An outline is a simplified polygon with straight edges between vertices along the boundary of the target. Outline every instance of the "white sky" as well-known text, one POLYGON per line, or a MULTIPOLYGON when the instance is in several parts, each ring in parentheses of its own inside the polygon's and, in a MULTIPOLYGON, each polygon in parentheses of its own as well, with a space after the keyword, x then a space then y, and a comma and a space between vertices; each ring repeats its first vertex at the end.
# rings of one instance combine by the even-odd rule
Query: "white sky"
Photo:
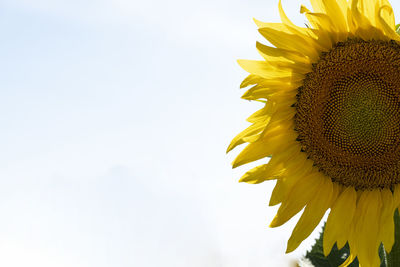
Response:
MULTIPOLYGON (((0 125, 0 212, 0 266, 15 267, 52 267, 56 266, 97 267, 157 266, 170 267, 253 267, 286 266, 303 255, 313 242, 317 232, 294 253, 285 256, 286 243, 296 220, 276 229, 267 228, 277 209, 267 205, 274 182, 254 186, 236 183, 238 179, 249 167, 232 170, 229 165, 237 152, 225 156, 225 150, 232 137, 247 126, 245 119, 261 105, 240 100, 239 84, 246 74, 236 63, 237 58, 259 59, 255 46, 255 40, 262 40, 251 18, 278 22, 277 0, 251 1, 183 1, 73 0, 3 0, 0 4, 0 125)), ((283 6, 299 25, 305 21, 298 12, 301 1, 284 0, 283 6)))

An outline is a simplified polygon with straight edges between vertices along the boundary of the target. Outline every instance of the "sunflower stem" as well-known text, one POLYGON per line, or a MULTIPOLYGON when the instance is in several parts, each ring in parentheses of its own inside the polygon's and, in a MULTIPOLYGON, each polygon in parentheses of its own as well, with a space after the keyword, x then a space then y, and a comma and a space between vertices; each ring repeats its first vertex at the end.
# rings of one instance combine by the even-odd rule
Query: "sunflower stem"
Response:
POLYGON ((386 257, 387 259, 387 267, 396 267, 400 266, 400 218, 398 210, 396 209, 394 216, 395 230, 395 242, 391 251, 386 257))

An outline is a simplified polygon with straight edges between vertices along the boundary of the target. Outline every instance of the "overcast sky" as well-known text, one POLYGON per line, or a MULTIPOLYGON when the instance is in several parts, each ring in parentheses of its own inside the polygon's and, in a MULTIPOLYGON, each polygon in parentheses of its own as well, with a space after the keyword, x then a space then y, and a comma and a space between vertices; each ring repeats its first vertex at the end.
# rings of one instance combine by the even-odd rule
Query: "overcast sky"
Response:
MULTIPOLYGON (((262 105, 241 100, 240 82, 247 74, 235 63, 238 58, 260 59, 255 48, 255 40, 263 40, 258 34, 252 18, 278 23, 277 0, 160 1, 98 0, 2 0, 0 4, 0 149, 0 265, 10 267, 126 267, 131 266, 154 267, 254 267, 289 266, 292 261, 300 258, 311 245, 319 230, 292 254, 284 255, 286 243, 296 219, 277 229, 267 228, 277 209, 267 205, 274 182, 257 185, 238 184, 237 180, 250 166, 232 170, 230 164, 237 152, 225 156, 225 150, 232 137, 247 126, 245 119, 262 105)), ((289 15, 300 25, 306 22, 298 12, 301 1, 284 0, 283 4, 289 15)))

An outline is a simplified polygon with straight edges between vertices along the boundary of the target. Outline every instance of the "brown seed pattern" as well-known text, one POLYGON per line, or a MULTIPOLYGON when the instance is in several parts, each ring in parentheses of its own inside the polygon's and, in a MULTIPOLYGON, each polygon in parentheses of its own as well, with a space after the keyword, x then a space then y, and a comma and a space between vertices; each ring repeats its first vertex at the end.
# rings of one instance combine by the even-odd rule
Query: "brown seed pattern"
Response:
POLYGON ((390 188, 400 182, 400 45, 393 41, 389 42, 379 41, 365 41, 358 39, 350 39, 335 45, 329 52, 322 54, 319 61, 313 65, 313 71, 306 75, 303 85, 299 90, 297 97, 295 123, 302 149, 320 170, 334 181, 346 186, 353 186, 359 190, 379 188, 390 188))

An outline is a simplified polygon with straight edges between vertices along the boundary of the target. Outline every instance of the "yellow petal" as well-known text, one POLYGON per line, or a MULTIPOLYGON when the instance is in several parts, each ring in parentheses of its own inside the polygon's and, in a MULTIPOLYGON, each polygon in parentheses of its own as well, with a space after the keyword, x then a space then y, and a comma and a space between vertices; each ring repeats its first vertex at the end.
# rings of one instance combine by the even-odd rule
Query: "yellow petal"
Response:
POLYGON ((388 189, 383 189, 381 193, 382 195, 382 200, 383 204, 382 209, 380 232, 379 235, 384 245, 385 249, 388 253, 390 252, 394 243, 394 219, 393 217, 395 209, 392 192, 388 189))
POLYGON ((279 92, 279 89, 272 88, 268 88, 256 86, 253 87, 245 92, 241 97, 242 99, 249 100, 266 99, 267 99, 273 94, 279 92))
POLYGON ((285 198, 284 196, 286 195, 286 185, 284 184, 284 180, 280 179, 278 179, 271 195, 269 203, 269 206, 273 206, 278 204, 282 202, 285 198))
POLYGON ((340 41, 345 39, 347 35, 344 30, 340 35, 339 32, 338 23, 336 23, 336 17, 332 18, 328 15, 323 12, 317 11, 313 12, 309 11, 305 6, 301 6, 300 12, 305 14, 307 19, 315 30, 313 31, 317 37, 319 44, 325 49, 320 49, 320 51, 327 51, 331 49, 334 44, 340 41), (342 35, 342 39, 338 38, 342 35))
POLYGON ((350 229, 343 229, 343 232, 338 233, 337 236, 337 245, 338 249, 342 249, 346 244, 348 242, 350 229))
POLYGON ((261 53, 270 57, 281 57, 285 58, 294 62, 301 62, 306 64, 310 64, 310 60, 299 52, 282 49, 273 47, 270 47, 262 44, 258 42, 256 42, 256 47, 260 53, 261 53))
POLYGON ((269 95, 267 99, 278 103, 277 108, 277 114, 283 113, 284 109, 282 108, 281 110, 281 105, 278 104, 282 101, 288 101, 288 103, 291 103, 290 106, 286 106, 287 111, 290 112, 294 110, 295 111, 294 105, 297 101, 297 98, 298 90, 291 90, 283 91, 285 90, 280 90, 276 92, 269 95))
MULTIPOLYGON (((372 22, 372 20, 375 20, 375 15, 371 20, 364 16, 365 13, 363 12, 364 6, 362 1, 356 0, 352 0, 351 5, 351 12, 352 22, 355 24, 356 28, 352 30, 357 30, 357 28, 361 28, 368 29, 373 27, 372 22)), ((361 36, 365 39, 366 35, 365 37, 361 36)))
POLYGON ((247 121, 251 123, 256 123, 260 121, 264 121, 272 115, 276 110, 276 105, 275 103, 271 101, 267 101, 267 102, 263 108, 257 111, 247 118, 247 121))
MULTIPOLYGON (((345 32, 348 30, 346 18, 347 16, 347 12, 343 14, 343 9, 342 9, 344 4, 343 1, 340 5, 336 0, 326 0, 324 1, 318 0, 318 2, 321 2, 324 7, 326 15, 329 17, 331 22, 335 21, 334 22, 334 24, 330 26, 340 32, 345 32)), ((320 12, 322 11, 318 11, 316 12, 320 12)))
POLYGON ((280 178, 273 190, 270 200, 269 205, 272 206, 276 205, 284 201, 296 183, 304 177, 310 175, 312 169, 313 163, 311 160, 307 160, 305 153, 300 153, 295 159, 286 166, 286 170, 282 178, 280 178))
POLYGON ((335 204, 337 199, 342 191, 342 186, 337 183, 333 183, 333 192, 331 200, 330 208, 332 208, 334 204, 335 204))
MULTIPOLYGON (((385 5, 377 9, 376 17, 377 23, 377 24, 385 33, 388 36, 392 39, 395 40, 400 41, 400 38, 398 34, 396 33, 395 28, 393 25, 389 25, 387 21, 384 19, 383 14, 386 12, 393 14, 393 12, 392 8, 388 5, 385 5)), ((378 7, 378 2, 377 5, 378 7)))
POLYGON ((297 154, 300 153, 300 146, 295 143, 287 143, 287 149, 273 156, 267 164, 260 166, 254 168, 246 173, 240 180, 240 182, 254 183, 259 183, 264 181, 273 179, 283 173, 284 169, 288 162, 290 162, 292 158, 296 157, 297 154))
POLYGON ((399 185, 395 185, 394 187, 393 198, 394 204, 394 208, 398 208, 400 204, 400 187, 399 185))
POLYGON ((265 139, 261 139, 257 141, 246 146, 236 158, 232 164, 234 168, 250 162, 258 160, 276 153, 281 150, 287 147, 285 144, 292 140, 296 139, 295 133, 288 132, 283 125, 270 130, 271 137, 265 139))
POLYGON ((244 88, 250 85, 253 85, 258 83, 262 81, 264 79, 260 77, 260 76, 252 74, 250 74, 244 79, 240 85, 240 88, 244 88))
MULTIPOLYGON (((304 60, 298 61, 291 60, 287 58, 282 56, 282 55, 278 57, 276 56, 272 56, 266 53, 263 51, 270 52, 264 47, 268 47, 257 43, 257 49, 262 57, 265 59, 266 63, 270 65, 270 66, 280 70, 287 70, 293 72, 305 74, 311 71, 311 64, 308 62, 304 62, 304 60), (260 47, 261 49, 258 48, 260 47)), ((303 58, 305 58, 304 55, 303 58)))
POLYGON ((290 192, 289 197, 281 204, 275 217, 271 223, 269 227, 276 227, 282 225, 299 212, 303 207, 309 203, 314 196, 324 178, 317 172, 303 178, 297 182, 290 192))
POLYGON ((246 142, 242 139, 244 138, 258 133, 262 131, 266 126, 270 119, 270 117, 260 122, 258 122, 252 125, 240 133, 234 138, 233 139, 227 149, 227 153, 233 149, 237 146, 246 142))
POLYGON ((278 6, 280 17, 282 22, 287 25, 293 27, 298 27, 293 23, 292 23, 285 13, 282 6, 281 0, 279 0, 278 6))
POLYGON ((296 142, 291 142, 286 144, 287 149, 280 151, 281 152, 275 154, 271 159, 268 164, 272 167, 278 166, 278 165, 283 167, 286 168, 286 166, 290 163, 292 159, 297 157, 300 152, 301 148, 299 144, 296 142))
POLYGON ((289 136, 291 138, 284 141, 288 142, 297 138, 298 134, 294 129, 294 121, 293 117, 295 113, 295 108, 290 108, 290 104, 282 110, 278 108, 276 112, 272 115, 270 123, 265 128, 260 135, 259 139, 257 141, 264 139, 266 141, 269 139, 281 134, 289 136))
MULTIPOLYGON (((343 248, 346 244, 347 242, 351 243, 350 238, 351 234, 355 224, 356 223, 354 217, 357 211, 357 209, 355 209, 352 219, 352 221, 344 222, 345 226, 344 227, 340 227, 341 229, 340 231, 336 233, 337 246, 339 250, 340 249, 343 248)), ((347 189, 347 187, 341 186, 342 188, 342 192, 347 189)), ((356 195, 355 198, 357 199, 359 194, 356 191, 356 195)))
POLYGON ((356 206, 356 201, 357 197, 356 192, 353 187, 347 187, 338 198, 335 203, 328 217, 324 232, 323 243, 323 250, 326 257, 329 254, 334 244, 337 240, 337 235, 346 229, 349 228, 352 222, 356 206))
POLYGON ((362 14, 367 18, 370 23, 374 26, 376 25, 375 20, 375 3, 379 3, 378 1, 374 0, 360 0, 359 2, 359 6, 362 14))
MULTIPOLYGON (((308 9, 308 8, 303 5, 302 4, 300 8, 300 12, 301 14, 305 13, 306 15, 310 13, 314 13, 312 12, 308 9)), ((317 21, 312 20, 314 21, 310 21, 309 19, 309 21, 314 28, 318 28, 318 23, 315 22, 317 21)))
POLYGON ((303 81, 293 82, 286 82, 281 80, 263 79, 263 81, 258 83, 258 85, 264 87, 268 87, 279 88, 284 91, 289 90, 297 90, 303 83, 303 81))
POLYGON ((332 21, 330 17, 325 14, 319 13, 308 13, 307 11, 306 16, 307 18, 312 25, 318 29, 331 32, 331 34, 336 31, 335 25, 332 21))
POLYGON ((301 37, 314 46, 320 49, 320 45, 317 41, 316 43, 315 37, 316 37, 314 33, 311 29, 307 28, 303 28, 298 26, 291 22, 289 18, 286 15, 282 7, 281 1, 279 1, 279 6, 278 4, 280 16, 282 22, 290 33, 292 33, 301 37))
POLYGON ((314 12, 323 13, 327 12, 325 11, 325 7, 322 0, 310 0, 310 2, 312 6, 314 12))
POLYGON ((327 51, 331 49, 333 45, 339 41, 339 34, 335 32, 335 27, 332 27, 333 24, 331 20, 327 15, 320 13, 313 13, 309 11, 306 7, 302 6, 300 12, 305 14, 306 18, 310 23, 313 28, 315 28, 316 35, 318 36, 318 42, 325 48, 324 51, 327 51))
POLYGON ((277 102, 276 107, 276 111, 274 114, 275 116, 279 116, 279 114, 283 114, 285 112, 290 112, 296 109, 292 106, 292 105, 297 102, 297 98, 296 98, 295 94, 288 94, 281 96, 280 97, 277 93, 276 95, 271 96, 271 100, 277 102), (291 97, 288 96, 291 95, 291 97))
POLYGON ((319 187, 317 193, 311 201, 307 205, 301 217, 295 227, 293 231, 291 236, 288 241, 286 253, 294 251, 301 243, 304 239, 308 237, 319 223, 324 215, 326 211, 329 207, 331 203, 331 199, 333 194, 333 186, 330 178, 324 178, 324 180, 319 187))
POLYGON ((388 0, 381 0, 379 1, 378 2, 379 8, 376 8, 379 13, 380 11, 380 15, 382 18, 387 24, 391 29, 395 29, 395 19, 393 10, 388 0), (382 7, 386 6, 389 8, 384 8, 382 7))
POLYGON ((278 176, 284 171, 282 170, 276 170, 271 168, 268 164, 263 164, 265 165, 258 166, 245 173, 240 179, 239 182, 245 182, 251 184, 257 184, 265 181, 275 179, 277 175, 278 176))
POLYGON ((344 18, 343 18, 345 21, 347 25, 347 19, 348 5, 347 0, 336 0, 336 1, 338 4, 342 12, 344 18))
POLYGON ((379 40, 388 41, 391 39, 386 35, 384 34, 382 30, 374 27, 372 28, 366 28, 360 27, 355 31, 355 35, 364 40, 379 40))
POLYGON ((348 242, 350 250, 350 253, 349 258, 340 266, 347 266, 356 258, 358 254, 358 250, 357 243, 356 241, 357 237, 355 233, 356 225, 358 216, 361 214, 360 210, 356 208, 356 211, 354 217, 353 222, 350 226, 348 230, 348 242))
POLYGON ((264 61, 248 60, 238 60, 239 65, 245 70, 250 73, 254 74, 267 79, 278 79, 282 81, 291 82, 301 81, 305 78, 304 74, 298 73, 291 69, 289 70, 279 69, 264 61))
MULTIPOLYGON (((271 120, 268 124, 262 131, 262 132, 256 135, 243 138, 243 141, 251 143, 262 142, 269 142, 270 139, 274 139, 277 141, 281 139, 275 139, 280 135, 287 138, 282 140, 286 144, 293 142, 297 138, 298 134, 294 129, 294 119, 295 111, 294 109, 286 108, 286 110, 277 111, 272 115, 271 120)), ((286 145, 283 146, 286 147, 286 145)), ((278 151, 278 150, 273 153, 278 151)))
POLYGON ((259 29, 259 32, 271 43, 278 48, 294 51, 296 51, 306 56, 310 57, 312 61, 316 61, 319 57, 318 53, 315 49, 313 43, 310 43, 309 40, 305 39, 298 35, 286 32, 281 29, 282 26, 278 26, 275 24, 270 24, 267 26, 259 29))
MULTIPOLYGON (((295 108, 289 106, 297 102, 294 100, 289 102, 287 106, 283 107, 282 109, 278 106, 276 112, 272 115, 272 119, 271 126, 275 123, 277 124, 281 124, 286 123, 291 126, 293 126, 294 122, 292 119, 296 113, 296 112, 295 108)), ((271 99, 277 98, 280 96, 276 95, 271 95, 271 99)), ((277 102, 279 103, 283 101, 284 98, 286 101, 286 97, 283 97, 282 101, 277 102)), ((261 135, 265 136, 265 132, 261 135)))
POLYGON ((380 225, 379 225, 381 213, 382 203, 381 194, 379 190, 375 190, 371 191, 364 191, 361 195, 356 208, 360 210, 360 216, 356 218, 357 222, 355 228, 355 233, 358 250, 358 258, 361 266, 380 266, 378 265, 373 265, 379 257, 378 251, 380 243, 378 239, 379 229, 380 225))

